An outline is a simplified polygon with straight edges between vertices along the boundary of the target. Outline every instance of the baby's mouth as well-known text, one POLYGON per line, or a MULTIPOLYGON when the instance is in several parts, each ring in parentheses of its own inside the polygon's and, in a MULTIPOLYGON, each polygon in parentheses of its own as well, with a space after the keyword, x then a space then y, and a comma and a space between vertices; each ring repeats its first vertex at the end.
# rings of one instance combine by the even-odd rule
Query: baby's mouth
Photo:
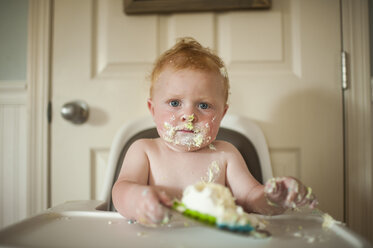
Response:
POLYGON ((187 133, 195 133, 193 134, 199 133, 200 130, 191 123, 185 123, 185 124, 177 126, 175 129, 176 132, 187 133))
POLYGON ((195 133, 197 132, 192 130, 186 129, 180 129, 182 130, 177 130, 177 132, 188 133, 195 133))
POLYGON ((205 137, 207 130, 198 126, 194 126, 191 122, 186 123, 182 125, 174 126, 166 122, 164 124, 165 132, 162 138, 166 141, 174 144, 188 147, 188 151, 189 150, 194 147, 200 148, 205 139, 212 139, 209 137, 205 137))

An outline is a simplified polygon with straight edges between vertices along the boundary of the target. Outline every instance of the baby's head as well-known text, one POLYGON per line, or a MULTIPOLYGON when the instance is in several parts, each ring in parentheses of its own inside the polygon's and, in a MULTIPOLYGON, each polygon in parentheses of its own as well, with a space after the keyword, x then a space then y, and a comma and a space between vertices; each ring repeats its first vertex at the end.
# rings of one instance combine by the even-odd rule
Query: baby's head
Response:
POLYGON ((150 90, 150 97, 153 98, 154 88, 160 74, 167 68, 173 68, 175 71, 185 69, 199 70, 209 72, 214 72, 222 76, 222 78, 224 99, 226 104, 228 100, 229 90, 229 80, 226 68, 223 61, 212 51, 208 48, 204 47, 193 38, 187 37, 179 40, 173 47, 162 54, 155 63, 150 79, 151 83, 150 90))
POLYGON ((163 140, 167 141, 168 145, 177 150, 183 150, 192 151, 200 149, 210 144, 216 137, 220 123, 228 107, 227 103, 229 91, 229 79, 223 61, 209 49, 202 46, 192 38, 183 38, 170 49, 163 53, 156 62, 151 75, 150 97, 148 101, 148 105, 157 126, 158 133, 163 140))

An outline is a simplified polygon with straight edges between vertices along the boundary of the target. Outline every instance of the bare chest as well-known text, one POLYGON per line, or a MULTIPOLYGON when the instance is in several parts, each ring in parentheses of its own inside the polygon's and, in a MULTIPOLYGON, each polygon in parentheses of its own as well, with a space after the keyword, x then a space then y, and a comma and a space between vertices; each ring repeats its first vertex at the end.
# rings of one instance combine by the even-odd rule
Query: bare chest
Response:
POLYGON ((219 183, 225 185, 226 163, 221 155, 222 154, 212 152, 202 153, 193 152, 187 153, 176 153, 172 152, 168 153, 166 152, 155 156, 150 156, 149 159, 150 164, 149 183, 151 185, 156 185, 163 188, 175 197, 181 197, 182 191, 189 185, 202 181, 219 183))

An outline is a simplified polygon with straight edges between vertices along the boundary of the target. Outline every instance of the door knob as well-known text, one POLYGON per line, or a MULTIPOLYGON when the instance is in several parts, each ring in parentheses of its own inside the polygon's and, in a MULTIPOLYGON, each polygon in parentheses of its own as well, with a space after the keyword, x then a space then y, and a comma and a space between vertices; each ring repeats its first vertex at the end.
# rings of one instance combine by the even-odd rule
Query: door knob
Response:
POLYGON ((83 101, 78 100, 78 101, 69 102, 63 105, 61 110, 61 114, 63 118, 75 124, 81 124, 87 121, 89 114, 89 108, 87 103, 83 101))

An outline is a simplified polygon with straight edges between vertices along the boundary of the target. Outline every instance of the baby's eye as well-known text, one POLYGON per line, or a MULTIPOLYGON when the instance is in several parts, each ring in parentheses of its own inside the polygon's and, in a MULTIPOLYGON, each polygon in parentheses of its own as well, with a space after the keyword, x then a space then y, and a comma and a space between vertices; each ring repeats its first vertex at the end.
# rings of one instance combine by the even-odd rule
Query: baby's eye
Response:
POLYGON ((178 107, 180 104, 181 103, 177 100, 173 100, 169 102, 169 105, 173 107, 178 107))
POLYGON ((199 108, 204 109, 208 109, 209 107, 210 106, 206 103, 199 103, 199 108))

